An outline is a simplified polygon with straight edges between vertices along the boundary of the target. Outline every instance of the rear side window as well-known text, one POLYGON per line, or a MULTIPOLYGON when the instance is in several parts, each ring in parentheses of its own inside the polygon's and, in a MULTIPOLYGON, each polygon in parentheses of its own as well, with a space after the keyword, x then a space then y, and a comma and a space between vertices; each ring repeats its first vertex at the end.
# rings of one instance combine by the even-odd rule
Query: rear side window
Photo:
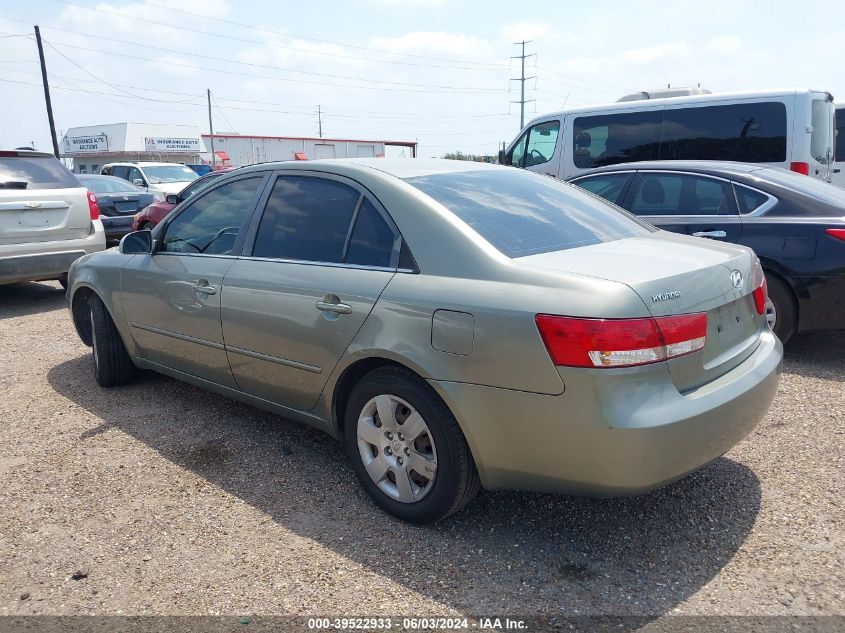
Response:
POLYGON ((372 203, 365 199, 361 204, 350 239, 346 256, 345 262, 351 264, 384 267, 390 267, 394 248, 395 236, 393 231, 372 203))
POLYGON ((744 214, 748 214, 753 212, 759 208, 770 199, 767 195, 740 185, 734 185, 735 191, 740 213, 744 214))
POLYGON ((836 111, 836 129, 837 131, 835 147, 835 158, 836 162, 845 162, 845 108, 838 108, 836 111))
POLYGON ((261 257, 335 263, 341 262, 351 221, 361 195, 357 190, 345 184, 322 178, 294 176, 281 176, 276 180, 259 226, 252 255, 256 257, 261 257))
POLYGON ((611 202, 617 203, 620 195, 629 178, 629 174, 603 174, 579 179, 572 183, 611 202))
POLYGON ((573 134, 574 143, 573 158, 575 166, 579 168, 590 168, 619 163, 657 159, 660 141, 661 112, 657 109, 648 111, 581 117, 575 118, 573 134))
POLYGON ((26 157, 21 156, 17 157, 0 157, 0 189, 10 188, 47 189, 77 188, 82 186, 76 177, 58 160, 51 156, 34 156, 26 157), (25 187, 20 183, 25 183, 25 187))
POLYGON ((637 215, 653 216, 670 215, 726 215, 729 211, 728 196, 730 192, 726 183, 709 178, 689 175, 650 173, 645 172, 642 176, 630 206, 630 211, 637 215))
POLYGON ((563 250, 647 234, 656 229, 638 221, 624 212, 570 185, 527 171, 492 169, 408 178, 408 182, 448 209, 506 256, 513 258, 554 251, 563 250))
POLYGON ((833 103, 820 99, 814 99, 811 106, 812 114, 811 155, 816 161, 822 164, 829 164, 833 152, 833 132, 831 124, 831 110, 833 107, 833 103))
POLYGON ((666 109, 664 113, 660 151, 660 159, 728 160, 746 162, 782 162, 786 160, 787 117, 785 104, 778 102, 756 102, 742 104, 673 109, 666 109))

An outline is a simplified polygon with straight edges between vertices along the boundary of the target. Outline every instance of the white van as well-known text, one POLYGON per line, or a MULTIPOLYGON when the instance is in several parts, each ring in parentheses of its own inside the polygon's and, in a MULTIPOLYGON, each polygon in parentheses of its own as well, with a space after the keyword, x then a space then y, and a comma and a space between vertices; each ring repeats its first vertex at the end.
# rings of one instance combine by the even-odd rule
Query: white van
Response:
POLYGON ((833 176, 832 183, 840 187, 845 188, 845 105, 836 105, 836 138, 833 169, 833 176))
POLYGON ((833 176, 834 132, 834 103, 830 93, 812 90, 792 90, 722 94, 700 94, 702 90, 692 89, 693 94, 654 99, 649 93, 638 93, 608 105, 574 108, 537 117, 527 125, 500 156, 500 162, 565 179, 592 168, 626 162, 663 159, 726 160, 766 164, 785 168, 830 182, 833 176))

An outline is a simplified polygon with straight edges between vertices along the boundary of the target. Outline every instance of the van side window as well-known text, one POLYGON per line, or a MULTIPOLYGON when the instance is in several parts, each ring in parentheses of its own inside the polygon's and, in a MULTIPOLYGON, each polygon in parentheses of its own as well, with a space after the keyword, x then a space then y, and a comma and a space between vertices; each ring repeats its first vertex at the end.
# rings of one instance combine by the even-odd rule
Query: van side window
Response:
POLYGON ((762 162, 782 162, 786 160, 787 117, 785 104, 777 102, 758 102, 742 104, 673 109, 665 109, 660 147, 660 159, 726 160, 757 163, 762 162))
POLYGON ((845 108, 836 108, 836 128, 835 159, 836 162, 841 162, 845 161, 845 108))
POLYGON ((575 166, 579 168, 590 168, 626 162, 657 159, 660 142, 660 133, 661 113, 657 109, 648 111, 579 117, 575 119, 573 133, 573 158, 575 166))
POLYGON ((554 155, 559 134, 560 124, 560 120, 554 120, 540 123, 530 128, 524 166, 527 167, 545 163, 552 159, 554 155))

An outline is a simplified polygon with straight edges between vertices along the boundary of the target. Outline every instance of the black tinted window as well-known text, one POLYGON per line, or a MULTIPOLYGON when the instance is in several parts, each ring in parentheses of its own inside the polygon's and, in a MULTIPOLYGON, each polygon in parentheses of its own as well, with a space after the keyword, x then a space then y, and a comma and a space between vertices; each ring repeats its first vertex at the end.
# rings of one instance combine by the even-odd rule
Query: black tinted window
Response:
POLYGON ((31 157, 0 157, 0 188, 21 188, 20 183, 26 183, 26 189, 53 189, 82 187, 81 183, 77 179, 59 160, 51 156, 33 156, 31 157))
POLYGON ((111 175, 127 180, 128 180, 129 167, 125 166, 114 166, 111 170, 111 175))
POLYGON ((782 162, 786 160, 786 109, 784 104, 776 102, 758 102, 743 104, 674 109, 668 109, 664 112, 663 135, 660 150, 660 159, 687 159, 726 160, 748 162, 782 162))
POLYGON ((198 198, 172 221, 167 227, 162 246, 162 251, 171 252, 215 254, 230 254, 246 214, 250 211, 253 198, 264 177, 258 176, 228 183, 217 188, 198 198))
POLYGON ((571 186, 551 178, 525 171, 492 169, 481 171, 441 174, 411 178, 407 181, 446 207, 502 253, 512 258, 590 245, 649 233, 652 229, 623 212, 571 186))
POLYGON ((345 261, 346 263, 373 266, 390 267, 395 235, 388 224, 370 201, 365 199, 360 208, 351 236, 345 261))
POLYGON ((739 207, 740 213, 745 214, 751 213, 757 209, 769 200, 769 196, 753 190, 739 185, 735 185, 736 196, 739 207))
POLYGON ((662 215, 723 215, 729 213, 727 184, 722 181, 697 176, 673 174, 653 174, 643 173, 629 210, 637 215, 657 216, 662 215))
POLYGON ((661 114, 659 110, 581 117, 575 118, 573 136, 574 141, 573 158, 575 166, 581 168, 589 168, 626 162, 657 159, 660 140, 660 130, 661 114))
POLYGON ((282 176, 277 179, 261 220, 253 251, 253 256, 262 257, 338 263, 342 261, 343 251, 352 217, 360 196, 358 191, 344 184, 320 178, 293 176, 282 176))
POLYGON ((837 133, 835 145, 835 159, 837 162, 841 162, 845 161, 845 108, 838 108, 836 111, 836 127, 837 133))
POLYGON ((617 203, 623 188, 629 178, 629 174, 603 174, 579 179, 573 183, 580 187, 612 202, 617 203))

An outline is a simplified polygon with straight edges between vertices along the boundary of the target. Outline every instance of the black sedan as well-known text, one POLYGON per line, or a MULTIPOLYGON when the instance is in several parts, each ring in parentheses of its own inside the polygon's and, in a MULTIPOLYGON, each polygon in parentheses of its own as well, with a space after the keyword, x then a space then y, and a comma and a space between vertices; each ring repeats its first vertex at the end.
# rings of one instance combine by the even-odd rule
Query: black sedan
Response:
POLYGON ((845 190, 815 179, 781 169, 749 164, 711 161, 662 161, 619 164, 589 171, 572 178, 571 182, 620 206, 664 230, 741 244, 752 248, 760 258, 766 273, 769 297, 767 308, 769 321, 777 335, 785 342, 797 331, 845 328, 845 190))
POLYGON ((78 174, 78 179, 91 191, 96 195, 98 206, 100 210, 100 217, 104 225, 107 241, 119 240, 125 234, 132 231, 133 216, 138 211, 151 204, 156 200, 156 196, 141 189, 121 178, 111 176, 78 174))

